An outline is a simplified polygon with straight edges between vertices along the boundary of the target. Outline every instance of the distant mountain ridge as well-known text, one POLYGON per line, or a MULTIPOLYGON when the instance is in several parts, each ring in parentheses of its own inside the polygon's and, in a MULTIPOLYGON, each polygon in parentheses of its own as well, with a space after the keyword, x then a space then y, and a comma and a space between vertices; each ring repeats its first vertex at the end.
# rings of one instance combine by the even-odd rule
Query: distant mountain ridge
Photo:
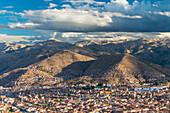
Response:
POLYGON ((30 45, 28 44, 13 44, 5 42, 1 43, 0 44, 0 51, 3 52, 8 52, 21 49, 26 47, 30 45))
POLYGON ((170 47, 170 39, 168 38, 158 38, 154 39, 154 38, 152 39, 144 39, 122 40, 117 41, 109 40, 98 40, 79 42, 75 44, 79 46, 82 46, 82 44, 84 48, 86 48, 90 49, 94 51, 111 52, 129 53, 134 55, 140 58, 150 62, 156 63, 156 64, 164 66, 170 68, 170 47))
POLYGON ((78 82, 83 83, 89 83, 89 81, 97 82, 112 83, 126 82, 129 83, 136 83, 151 80, 158 80, 170 77, 170 39, 166 38, 161 38, 157 39, 147 39, 125 40, 100 40, 84 41, 78 42, 74 44, 63 42, 56 40, 50 40, 42 42, 37 43, 33 45, 25 45, 4 43, 0 43, 0 85, 10 86, 19 85, 28 85, 32 86, 37 85, 50 85, 59 83, 62 80, 74 83, 78 82), (32 82, 29 81, 32 80, 32 82))

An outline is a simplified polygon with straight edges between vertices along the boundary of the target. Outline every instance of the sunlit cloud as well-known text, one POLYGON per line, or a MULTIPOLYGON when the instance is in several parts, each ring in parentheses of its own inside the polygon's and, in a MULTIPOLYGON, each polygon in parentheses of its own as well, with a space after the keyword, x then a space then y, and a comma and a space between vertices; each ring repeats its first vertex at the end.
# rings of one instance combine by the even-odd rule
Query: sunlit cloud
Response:
POLYGON ((50 9, 58 6, 57 4, 51 3, 50 4, 48 8, 50 9))

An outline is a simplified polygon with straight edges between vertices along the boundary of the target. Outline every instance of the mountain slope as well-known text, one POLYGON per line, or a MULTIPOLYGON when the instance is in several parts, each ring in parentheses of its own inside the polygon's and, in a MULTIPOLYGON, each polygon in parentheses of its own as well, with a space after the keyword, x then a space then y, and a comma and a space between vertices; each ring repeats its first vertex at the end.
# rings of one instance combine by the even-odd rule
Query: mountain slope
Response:
POLYGON ((69 81, 83 83, 89 83, 89 81, 109 83, 118 83, 120 82, 135 83, 152 80, 158 80, 170 77, 169 67, 170 65, 169 59, 170 55, 170 47, 169 45, 170 39, 163 38, 165 39, 140 39, 136 40, 104 41, 91 41, 79 42, 75 44, 67 43, 56 40, 49 40, 44 42, 40 42, 33 45, 29 45, 21 47, 10 49, 6 49, 6 46, 1 46, 0 57, 0 73, 2 74, 0 77, 0 85, 25 86, 50 85, 59 83, 64 80, 65 81, 69 81))
POLYGON ((73 52, 68 50, 63 50, 65 51, 62 51, 58 53, 57 53, 50 57, 42 61, 35 64, 33 65, 43 66, 47 68, 53 66, 51 67, 55 66, 56 67, 57 65, 57 69, 60 71, 62 71, 62 69, 67 67, 69 65, 75 62, 86 61, 96 60, 94 58, 83 55, 76 53, 73 52))
POLYGON ((79 42, 75 44, 78 45, 83 45, 84 49, 85 48, 91 49, 94 52, 99 51, 113 53, 117 52, 122 53, 129 53, 135 56, 145 60, 149 62, 151 62, 162 66, 170 69, 170 39, 168 38, 158 38, 154 39, 155 38, 151 39, 145 39, 129 40, 111 41, 107 40, 109 41, 95 40, 97 41, 89 41, 79 42))
POLYGON ((24 48, 30 45, 28 44, 13 44, 5 42, 4 43, 0 43, 0 51, 5 53, 6 52, 10 52, 24 48))
POLYGON ((24 85, 28 86, 35 85, 43 85, 48 84, 46 85, 57 83, 62 80, 63 73, 70 75, 68 74, 72 71, 75 75, 76 71, 79 75, 83 69, 82 68, 84 68, 84 64, 82 67, 80 66, 77 68, 68 68, 70 69, 63 71, 64 69, 69 67, 66 67, 73 63, 90 61, 95 60, 94 58, 83 55, 69 51, 70 50, 64 50, 49 57, 41 61, 28 66, 28 67, 17 69, 9 72, 2 75, 0 79, 0 85, 12 85, 12 86, 17 84, 18 85, 24 85), (71 71, 68 73, 68 70, 71 71), (52 83, 50 82, 51 80, 52 82, 52 83))
POLYGON ((19 68, 23 68, 40 61, 45 59, 54 54, 63 50, 74 46, 73 44, 62 42, 55 40, 48 40, 48 41, 37 43, 33 45, 28 46, 23 48, 14 50, 9 53, 7 53, 5 54, 11 56, 7 58, 2 58, 4 59, 0 60, 0 64, 2 64, 1 69, 0 67, 0 71, 1 73, 6 72, 8 72, 15 69, 19 68), (9 60, 11 59, 13 60, 9 60))
POLYGON ((142 81, 153 79, 160 79, 165 77, 165 75, 161 73, 149 66, 143 62, 142 62, 137 58, 129 54, 115 54, 111 55, 105 55, 93 62, 84 73, 86 75, 94 77, 92 78, 107 79, 109 83, 111 80, 118 83, 119 82, 121 81, 126 82, 132 82, 132 83, 142 81))

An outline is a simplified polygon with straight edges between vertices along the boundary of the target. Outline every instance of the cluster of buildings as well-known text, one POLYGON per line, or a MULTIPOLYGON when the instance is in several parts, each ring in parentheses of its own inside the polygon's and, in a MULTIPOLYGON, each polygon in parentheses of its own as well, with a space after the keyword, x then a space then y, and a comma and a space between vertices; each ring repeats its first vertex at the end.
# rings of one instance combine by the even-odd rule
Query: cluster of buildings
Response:
POLYGON ((129 84, 122 85, 114 84, 99 84, 95 86, 88 86, 84 84, 78 84, 70 86, 65 85, 65 87, 58 86, 42 87, 32 88, 24 90, 20 90, 13 88, 0 87, 0 112, 4 113, 7 112, 33 112, 37 113, 56 112, 60 112, 95 113, 128 113, 132 112, 137 113, 141 112, 146 113, 153 113, 157 112, 162 113, 170 113, 170 96, 169 85, 160 86, 150 86, 133 84, 135 85, 129 84))

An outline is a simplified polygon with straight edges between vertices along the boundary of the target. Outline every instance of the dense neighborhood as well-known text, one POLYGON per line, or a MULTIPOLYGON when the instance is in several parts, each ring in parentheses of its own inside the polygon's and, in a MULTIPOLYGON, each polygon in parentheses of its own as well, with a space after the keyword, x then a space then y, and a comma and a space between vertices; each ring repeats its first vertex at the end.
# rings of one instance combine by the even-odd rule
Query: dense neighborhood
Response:
POLYGON ((83 84, 78 84, 69 86, 65 85, 52 86, 32 87, 26 88, 22 87, 18 88, 6 87, 0 86, 0 113, 13 112, 27 112, 42 113, 53 112, 58 113, 56 112, 83 113, 128 113, 133 112, 137 113, 141 112, 146 113, 153 113, 157 112, 162 113, 169 113, 170 109, 170 93, 168 84, 159 84, 143 83, 142 85, 138 84, 96 84, 92 86, 83 84))

